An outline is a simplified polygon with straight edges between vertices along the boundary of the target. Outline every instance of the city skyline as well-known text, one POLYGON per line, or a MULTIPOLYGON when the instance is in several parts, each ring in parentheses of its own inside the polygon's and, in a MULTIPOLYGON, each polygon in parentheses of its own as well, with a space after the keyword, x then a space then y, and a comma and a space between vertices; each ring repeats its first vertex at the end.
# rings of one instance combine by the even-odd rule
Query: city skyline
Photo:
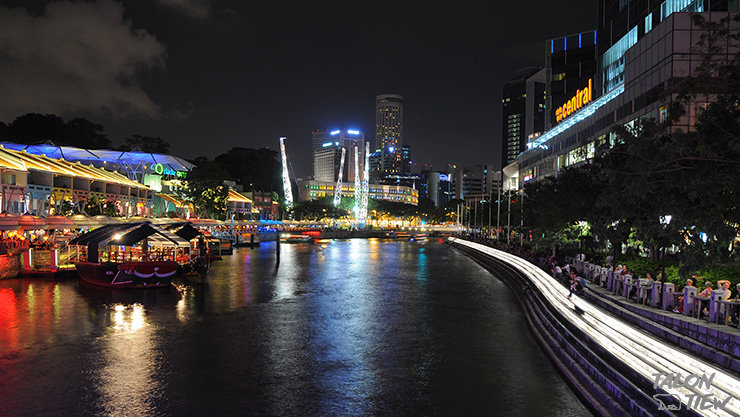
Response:
POLYGON ((391 14, 384 7, 328 2, 317 5, 242 4, 235 1, 163 1, 148 2, 99 0, 93 3, 33 1, 6 1, 0 11, 0 24, 9 29, 0 34, 0 49, 9 56, 0 66, 0 79, 7 99, 0 109, 0 121, 7 123, 26 112, 53 113, 66 118, 85 117, 106 127, 106 134, 116 145, 132 134, 160 137, 171 142, 171 153, 185 158, 214 157, 236 146, 278 149, 278 138, 286 135, 289 154, 300 177, 310 175, 311 132, 317 129, 353 129, 374 133, 374 97, 385 92, 405 96, 404 138, 414 151, 414 162, 442 168, 449 163, 461 166, 499 161, 500 103, 501 87, 521 66, 543 65, 545 40, 595 28, 596 5, 545 4, 533 9, 520 4, 489 5, 465 4, 453 8, 429 5, 423 9, 409 3, 395 5, 391 14), (34 51, 24 56, 9 52, 20 50, 34 51))

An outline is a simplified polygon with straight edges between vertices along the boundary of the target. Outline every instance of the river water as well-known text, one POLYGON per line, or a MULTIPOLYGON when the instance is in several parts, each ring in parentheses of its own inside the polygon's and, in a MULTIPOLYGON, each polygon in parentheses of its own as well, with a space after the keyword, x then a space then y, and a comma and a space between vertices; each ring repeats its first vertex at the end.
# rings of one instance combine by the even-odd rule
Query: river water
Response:
POLYGON ((79 415, 172 416, 318 416, 371 415, 394 416, 454 415, 527 416, 577 416, 590 414, 569 389, 530 334, 522 312, 509 288, 464 254, 437 241, 408 242, 356 239, 281 245, 280 262, 277 266, 274 242, 264 243, 261 248, 243 248, 215 263, 206 286, 180 281, 170 289, 138 291, 108 290, 73 281, 18 279, 0 281, 0 416, 74 416, 79 415))

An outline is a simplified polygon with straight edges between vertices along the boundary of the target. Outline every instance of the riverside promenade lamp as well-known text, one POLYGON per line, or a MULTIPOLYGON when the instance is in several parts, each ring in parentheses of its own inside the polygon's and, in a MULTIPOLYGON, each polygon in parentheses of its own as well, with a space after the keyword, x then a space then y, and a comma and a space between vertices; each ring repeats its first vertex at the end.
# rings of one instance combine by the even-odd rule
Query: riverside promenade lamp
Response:
POLYGON ((661 291, 663 291, 664 285, 666 281, 665 272, 665 253, 667 242, 665 242, 666 238, 666 229, 670 224, 672 219, 672 215, 663 215, 665 216, 660 216, 659 221, 663 228, 663 239, 664 241, 662 249, 661 260, 661 291))

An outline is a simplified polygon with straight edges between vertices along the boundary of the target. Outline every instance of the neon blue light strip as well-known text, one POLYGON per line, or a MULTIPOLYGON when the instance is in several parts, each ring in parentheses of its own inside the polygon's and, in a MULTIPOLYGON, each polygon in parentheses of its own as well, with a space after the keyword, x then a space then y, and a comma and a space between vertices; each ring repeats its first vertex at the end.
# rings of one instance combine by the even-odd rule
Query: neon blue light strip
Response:
POLYGON ((547 148, 546 142, 594 114, 598 109, 612 100, 624 92, 625 88, 623 83, 614 89, 587 106, 572 115, 537 139, 529 143, 526 152, 536 148, 547 148))

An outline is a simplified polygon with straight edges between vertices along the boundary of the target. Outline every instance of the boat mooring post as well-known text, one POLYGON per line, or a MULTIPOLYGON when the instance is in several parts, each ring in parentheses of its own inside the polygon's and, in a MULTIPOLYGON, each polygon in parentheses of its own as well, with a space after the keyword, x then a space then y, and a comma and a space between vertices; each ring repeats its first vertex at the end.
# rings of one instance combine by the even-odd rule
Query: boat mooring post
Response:
POLYGON ((280 261, 280 245, 281 247, 280 240, 280 233, 278 232, 276 236, 276 261, 278 265, 280 261))

